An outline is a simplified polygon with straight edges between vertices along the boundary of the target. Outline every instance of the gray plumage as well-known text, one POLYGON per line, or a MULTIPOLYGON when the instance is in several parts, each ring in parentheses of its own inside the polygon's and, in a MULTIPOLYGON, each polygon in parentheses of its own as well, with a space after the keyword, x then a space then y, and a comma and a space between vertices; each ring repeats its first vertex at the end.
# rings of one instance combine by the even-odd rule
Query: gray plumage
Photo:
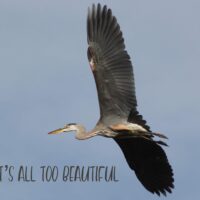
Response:
POLYGON ((146 122, 137 110, 137 105, 134 80, 133 68, 128 54, 126 50, 122 33, 116 19, 112 14, 111 10, 105 6, 101 7, 99 3, 97 6, 93 5, 91 9, 88 10, 87 25, 87 33, 88 49, 87 54, 91 69, 93 73, 96 84, 100 110, 100 118, 93 130, 87 132, 84 126, 74 123, 66 124, 63 129, 62 127, 49 133, 51 134, 55 134, 63 132, 76 131, 76 138, 82 140, 90 138, 97 135, 113 138, 121 149, 125 157, 130 168, 135 171, 137 177, 146 189, 153 193, 166 195, 167 192, 171 193, 174 186, 173 171, 169 163, 166 155, 161 146, 167 144, 161 140, 154 140, 155 136, 165 140, 167 138, 163 134, 152 132, 146 122))
POLYGON ((101 5, 98 3, 97 10, 93 4, 92 11, 88 10, 87 26, 88 40, 89 61, 92 57, 95 62, 95 69, 93 72, 95 78, 98 94, 99 103, 100 107, 100 113, 102 118, 115 115, 115 117, 125 118, 126 121, 131 109, 136 108, 137 104, 136 100, 134 83, 133 70, 129 55, 125 49, 124 40, 122 36, 122 33, 116 19, 112 14, 111 10, 104 6, 101 10, 101 5))

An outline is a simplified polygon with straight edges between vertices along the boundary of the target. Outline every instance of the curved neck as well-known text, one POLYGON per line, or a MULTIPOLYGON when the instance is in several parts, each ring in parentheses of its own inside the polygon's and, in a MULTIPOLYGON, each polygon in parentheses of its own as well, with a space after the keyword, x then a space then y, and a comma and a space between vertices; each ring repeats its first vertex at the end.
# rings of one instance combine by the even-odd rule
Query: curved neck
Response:
POLYGON ((87 132, 84 126, 79 124, 75 126, 76 136, 75 134, 76 139, 82 140, 87 139, 91 137, 95 136, 95 132, 93 131, 87 132))

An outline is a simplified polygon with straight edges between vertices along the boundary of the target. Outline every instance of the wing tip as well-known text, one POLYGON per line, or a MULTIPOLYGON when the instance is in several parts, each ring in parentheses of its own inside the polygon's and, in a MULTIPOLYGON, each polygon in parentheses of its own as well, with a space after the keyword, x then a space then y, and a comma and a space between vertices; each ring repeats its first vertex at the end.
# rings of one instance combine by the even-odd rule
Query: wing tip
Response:
POLYGON ((172 193, 172 189, 174 188, 174 175, 173 170, 169 162, 166 154, 162 148, 154 141, 141 138, 123 139, 119 139, 115 138, 115 142, 116 141, 120 147, 125 157, 130 168, 135 171, 136 176, 143 186, 150 192, 159 196, 163 195, 167 196, 168 193, 172 193))
POLYGON ((146 189, 149 191, 154 194, 158 195, 160 197, 162 195, 166 197, 168 195, 166 194, 171 194, 172 193, 172 189, 174 189, 174 184, 171 185, 166 187, 165 187, 154 190, 152 190, 146 189))
MULTIPOLYGON (((121 32, 120 29, 119 24, 118 24, 115 16, 113 16, 112 11, 112 10, 105 5, 101 6, 101 4, 100 3, 96 4, 93 3, 92 6, 88 7, 87 24, 87 28, 88 36, 89 41, 93 42, 93 40, 97 39, 100 33, 101 37, 103 35, 109 37, 113 34, 109 32, 115 31, 114 30, 114 26, 115 28, 117 26, 119 31, 118 32, 119 37, 119 38, 123 38, 122 35, 119 34, 121 32), (113 25, 112 23, 113 21, 113 25)), ((120 42, 123 43, 124 41, 124 40, 120 42)))

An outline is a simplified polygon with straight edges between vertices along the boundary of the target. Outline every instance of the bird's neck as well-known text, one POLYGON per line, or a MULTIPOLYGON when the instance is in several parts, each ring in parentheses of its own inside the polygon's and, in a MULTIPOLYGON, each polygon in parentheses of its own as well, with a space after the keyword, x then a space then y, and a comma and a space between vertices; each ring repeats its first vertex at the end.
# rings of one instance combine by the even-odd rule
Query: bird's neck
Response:
POLYGON ((75 135, 76 139, 83 140, 88 139, 96 135, 97 135, 98 131, 97 132, 95 128, 92 130, 88 132, 86 130, 84 126, 79 124, 79 125, 76 126, 76 131, 75 129, 76 133, 76 137, 75 135))
POLYGON ((86 130, 84 126, 80 124, 79 124, 75 127, 76 135, 75 134, 76 139, 77 139, 81 140, 86 139, 87 134, 86 130))

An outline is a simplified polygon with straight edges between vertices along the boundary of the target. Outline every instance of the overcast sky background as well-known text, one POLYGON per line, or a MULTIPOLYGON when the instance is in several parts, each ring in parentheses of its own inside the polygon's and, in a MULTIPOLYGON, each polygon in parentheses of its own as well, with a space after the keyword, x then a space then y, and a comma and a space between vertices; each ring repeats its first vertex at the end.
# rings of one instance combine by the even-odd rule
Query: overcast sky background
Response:
MULTIPOLYGON (((73 134, 64 134, 53 136, 47 135, 48 132, 70 122, 78 122, 86 125, 87 129, 91 129, 99 118, 99 111, 95 84, 88 63, 86 53, 87 46, 86 37, 86 22, 87 8, 96 0, 33 0, 0 0, 0 127, 1 131, 0 148, 0 165, 13 165, 16 169, 21 165, 34 166, 34 177, 39 177, 39 167, 43 165, 57 166, 61 168, 65 165, 79 165, 89 166, 93 165, 116 166, 119 182, 115 183, 77 183, 65 183, 61 181, 53 183, 43 183, 39 181, 34 183, 8 182, 5 172, 0 183, 0 195, 3 200, 68 199, 159 199, 159 198, 146 191, 129 168, 118 146, 110 139, 98 137, 85 141, 76 141, 73 134)), ((175 174, 175 190, 166 199, 181 200, 199 199, 200 159, 200 132, 199 128, 200 120, 200 94, 199 90, 200 84, 200 22, 200 0, 170 0, 166 1, 154 0, 146 0, 102 1, 98 0, 103 4, 108 4, 117 18, 124 35, 126 47, 132 59, 135 74, 136 88, 139 110, 153 130, 162 132, 169 137, 168 143, 170 147, 165 149, 175 174)))

